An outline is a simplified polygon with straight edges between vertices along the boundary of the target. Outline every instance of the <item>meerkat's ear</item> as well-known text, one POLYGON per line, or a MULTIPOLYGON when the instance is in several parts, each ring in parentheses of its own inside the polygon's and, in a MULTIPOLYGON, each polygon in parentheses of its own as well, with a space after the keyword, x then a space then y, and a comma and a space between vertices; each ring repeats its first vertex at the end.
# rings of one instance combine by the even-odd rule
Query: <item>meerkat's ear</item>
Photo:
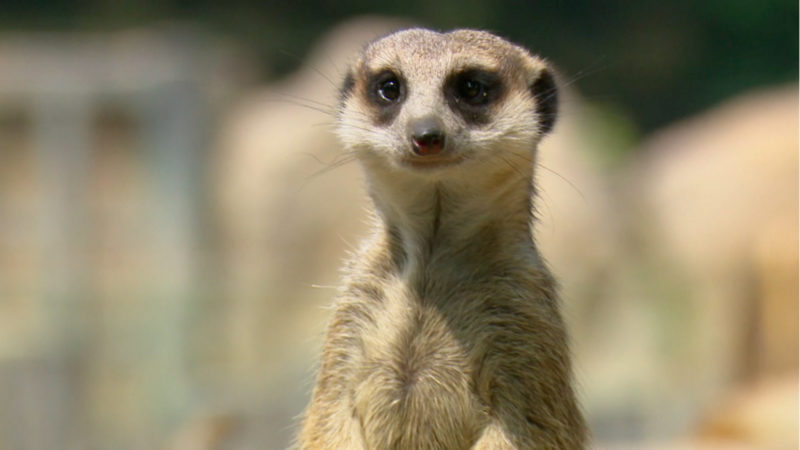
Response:
POLYGON ((339 92, 339 99, 341 103, 348 98, 351 94, 354 88, 355 84, 355 80, 352 69, 349 69, 341 85, 339 92))
POLYGON ((537 76, 529 84, 530 91, 536 102, 536 110, 540 123, 542 134, 550 133, 555 123, 558 111, 558 90, 555 79, 550 68, 546 66, 539 68, 537 76))

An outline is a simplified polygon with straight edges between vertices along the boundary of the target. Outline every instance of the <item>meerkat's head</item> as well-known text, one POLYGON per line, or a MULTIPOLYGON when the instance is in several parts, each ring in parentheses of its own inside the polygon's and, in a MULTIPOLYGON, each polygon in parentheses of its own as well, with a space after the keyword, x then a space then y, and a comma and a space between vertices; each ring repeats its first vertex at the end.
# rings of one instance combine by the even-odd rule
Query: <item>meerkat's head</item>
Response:
POLYGON ((520 47, 487 32, 471 30, 459 30, 443 33, 420 29, 411 29, 392 34, 369 45, 350 69, 342 88, 338 128, 338 133, 346 148, 356 153, 364 162, 389 169, 439 177, 454 173, 469 173, 460 169, 477 163, 483 165, 521 163, 512 154, 525 156, 528 162, 541 137, 553 128, 557 108, 556 87, 553 75, 546 62, 520 47))

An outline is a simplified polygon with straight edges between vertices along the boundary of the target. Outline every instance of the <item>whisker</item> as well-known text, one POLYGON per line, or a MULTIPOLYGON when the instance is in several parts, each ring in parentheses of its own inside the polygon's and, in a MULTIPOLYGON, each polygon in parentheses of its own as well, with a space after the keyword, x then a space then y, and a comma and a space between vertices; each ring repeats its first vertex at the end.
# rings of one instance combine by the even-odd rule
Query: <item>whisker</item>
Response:
POLYGON ((305 102, 303 103, 315 105, 324 108, 329 109, 334 112, 337 109, 332 105, 328 104, 314 99, 300 96, 293 94, 279 92, 277 95, 285 98, 305 102))
POLYGON ((544 165, 537 161, 537 166, 553 174, 568 184, 586 203, 587 200, 585 196, 579 188, 572 182, 564 176, 552 169, 544 165))
POLYGON ((315 289, 328 289, 335 290, 339 289, 339 287, 335 285, 327 285, 315 284, 311 284, 310 286, 315 289))
MULTIPOLYGON (((546 166, 537 160, 536 162, 536 166, 543 169, 556 176, 566 183, 586 202, 586 198, 582 191, 570 180, 558 172, 546 166)), ((529 164, 533 162, 533 157, 511 152, 507 154, 520 159, 529 164)))
POLYGON ((347 124, 338 124, 337 127, 345 129, 347 128, 351 128, 357 130, 363 131, 367 133, 371 133, 374 132, 374 129, 368 128, 364 126, 360 126, 349 123, 345 123, 347 124))
POLYGON ((567 87, 573 85, 578 81, 592 75, 607 69, 610 65, 601 60, 606 60, 606 55, 602 55, 592 64, 596 66, 579 70, 570 76, 568 77, 561 78, 558 87, 567 87))
POLYGON ((546 216, 537 214, 539 209, 536 206, 537 203, 543 204, 546 210, 546 214, 551 218, 550 223, 550 228, 551 232, 555 232, 555 216, 550 205, 552 200, 549 196, 545 191, 539 189, 535 189, 535 196, 539 198, 541 201, 534 203, 534 212, 537 222, 541 223, 541 219, 546 216))
POLYGON ((343 166, 355 161, 356 159, 355 155, 351 154, 344 154, 344 156, 339 157, 324 167, 314 172, 307 177, 306 182, 303 187, 310 181, 319 176, 329 172, 335 169, 343 166))
POLYGON ((326 127, 330 130, 334 130, 336 127, 336 125, 330 121, 326 121, 322 122, 316 122, 309 125, 312 127, 318 128, 322 127, 326 127))
POLYGON ((264 101, 268 102, 281 103, 286 103, 302 107, 322 113, 328 116, 335 117, 334 111, 322 108, 322 107, 311 104, 309 104, 289 98, 268 98, 264 101))
POLYGON ((301 152, 298 154, 309 157, 313 159, 320 164, 326 164, 316 155, 310 152, 301 152))
POLYGON ((520 168, 515 165, 504 156, 500 154, 500 159, 522 178, 526 178, 528 176, 520 170, 520 168))
POLYGON ((302 58, 296 55, 295 55, 284 49, 279 50, 280 55, 281 54, 289 57, 300 63, 309 67, 317 74, 324 79, 334 87, 338 89, 339 88, 339 84, 335 82, 318 68, 314 65, 310 64, 302 58))

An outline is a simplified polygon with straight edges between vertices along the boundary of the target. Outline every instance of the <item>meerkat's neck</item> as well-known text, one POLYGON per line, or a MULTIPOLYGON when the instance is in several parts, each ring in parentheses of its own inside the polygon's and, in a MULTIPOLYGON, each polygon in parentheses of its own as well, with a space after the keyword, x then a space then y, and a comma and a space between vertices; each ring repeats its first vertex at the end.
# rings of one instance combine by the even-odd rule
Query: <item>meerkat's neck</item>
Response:
POLYGON ((435 261, 445 259, 478 264, 492 259, 493 255, 515 256, 536 254, 531 232, 532 167, 503 166, 491 168, 484 167, 465 176, 436 178, 412 173, 387 173, 388 169, 366 168, 370 194, 392 246, 393 259, 405 262, 405 270, 426 269, 435 261))

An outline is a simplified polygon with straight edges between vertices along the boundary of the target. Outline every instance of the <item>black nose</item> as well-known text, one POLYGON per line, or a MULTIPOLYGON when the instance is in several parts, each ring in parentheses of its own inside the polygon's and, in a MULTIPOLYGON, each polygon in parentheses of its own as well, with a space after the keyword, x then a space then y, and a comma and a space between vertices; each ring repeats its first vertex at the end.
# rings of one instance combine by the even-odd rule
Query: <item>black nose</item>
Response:
POLYGON ((414 153, 420 156, 434 155, 441 153, 445 145, 445 134, 443 130, 443 122, 437 117, 431 116, 411 121, 409 124, 409 129, 414 153))

